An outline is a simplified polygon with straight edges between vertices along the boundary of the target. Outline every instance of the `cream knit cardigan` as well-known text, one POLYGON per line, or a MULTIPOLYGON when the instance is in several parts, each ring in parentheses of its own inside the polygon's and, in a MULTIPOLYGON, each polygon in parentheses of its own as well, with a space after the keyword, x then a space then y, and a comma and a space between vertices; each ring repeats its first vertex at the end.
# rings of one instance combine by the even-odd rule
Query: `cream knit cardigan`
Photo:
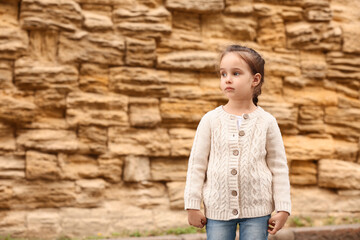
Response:
POLYGON ((228 220, 232 219, 265 216, 275 211, 285 211, 291 214, 291 206, 289 173, 286 155, 281 133, 276 118, 258 105, 253 112, 242 115, 244 119, 238 128, 236 115, 228 113, 223 108, 223 104, 203 115, 198 125, 189 158, 184 195, 184 201, 185 209, 200 209, 202 199, 204 204, 204 213, 207 218, 219 220, 228 220))

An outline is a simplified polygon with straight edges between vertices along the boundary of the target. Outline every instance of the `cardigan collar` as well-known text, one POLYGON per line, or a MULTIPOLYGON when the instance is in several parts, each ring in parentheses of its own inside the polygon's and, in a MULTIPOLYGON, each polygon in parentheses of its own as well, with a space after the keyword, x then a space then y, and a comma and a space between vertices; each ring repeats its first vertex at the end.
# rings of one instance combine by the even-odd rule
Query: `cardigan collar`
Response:
MULTIPOLYGON (((229 119, 235 119, 237 115, 238 117, 239 115, 232 114, 227 112, 223 109, 223 105, 221 105, 217 107, 218 111, 222 114, 221 115, 231 118, 229 119)), ((250 113, 246 113, 250 119, 251 119, 259 115, 263 109, 262 108, 262 107, 258 105, 256 109, 250 113)), ((246 114, 245 113, 241 115, 242 117, 246 114)))

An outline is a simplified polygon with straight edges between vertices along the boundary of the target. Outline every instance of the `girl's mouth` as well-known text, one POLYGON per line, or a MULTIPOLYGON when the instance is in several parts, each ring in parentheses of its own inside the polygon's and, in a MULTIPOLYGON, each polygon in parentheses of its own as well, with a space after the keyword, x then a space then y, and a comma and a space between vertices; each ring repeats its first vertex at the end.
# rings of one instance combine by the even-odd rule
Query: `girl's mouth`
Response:
POLYGON ((228 87, 226 87, 225 90, 234 90, 234 88, 228 87))

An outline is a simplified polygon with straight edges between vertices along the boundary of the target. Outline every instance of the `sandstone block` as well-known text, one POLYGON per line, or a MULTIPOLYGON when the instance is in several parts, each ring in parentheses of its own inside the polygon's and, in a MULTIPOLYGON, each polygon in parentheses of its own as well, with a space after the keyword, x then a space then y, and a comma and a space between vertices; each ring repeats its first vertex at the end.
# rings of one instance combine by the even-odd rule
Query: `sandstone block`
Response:
POLYGON ((122 180, 123 172, 124 159, 116 156, 114 156, 108 153, 101 155, 98 158, 98 163, 99 167, 100 175, 108 181, 115 183, 119 182, 122 180))
MULTIPOLYGON (((140 183, 129 183, 125 185, 123 183, 120 188, 119 185, 114 184, 105 189, 105 197, 108 201, 106 203, 106 209, 108 205, 110 212, 117 211, 123 212, 127 217, 127 218, 131 217, 132 218, 143 211, 150 210, 155 207, 159 207, 163 209, 168 208, 169 204, 169 200, 167 194, 166 186, 162 183, 156 182, 147 182, 145 181, 140 183), (139 212, 132 212, 132 215, 128 210, 132 208, 140 208, 143 210, 139 212)), ((113 225, 121 224, 123 225, 126 221, 119 220, 119 222, 113 225)))
POLYGON ((265 68, 265 75, 279 76, 283 77, 294 76, 301 76, 300 61, 298 51, 290 51, 278 49, 279 50, 274 52, 262 51, 262 55, 266 62, 267 66, 267 68, 265 68))
POLYGON ((290 173, 290 180, 291 184, 302 185, 316 185, 317 183, 317 164, 312 161, 296 161, 296 160, 291 162, 290 173))
MULTIPOLYGON (((202 91, 198 92, 196 87, 192 89, 191 97, 195 97, 201 93, 201 99, 209 101, 219 101, 221 102, 226 100, 226 98, 222 92, 221 92, 219 84, 220 83, 220 79, 218 75, 219 74, 211 73, 200 73, 198 79, 199 77, 199 85, 202 91)), ((195 80, 192 84, 196 84, 195 80)), ((181 95, 184 96, 185 92, 181 95)))
POLYGON ((324 116, 324 111, 322 107, 317 105, 309 106, 305 105, 307 106, 301 106, 299 110, 299 122, 298 126, 301 132, 307 132, 307 133, 311 132, 315 133, 324 134, 325 132, 325 125, 323 120, 324 116))
POLYGON ((136 36, 160 37, 164 34, 167 34, 171 32, 171 14, 165 7, 161 6, 150 7, 143 5, 138 5, 128 4, 114 9, 113 14, 113 20, 116 28, 127 35, 132 36, 136 36))
POLYGON ((360 106, 360 100, 352 98, 347 96, 341 95, 339 93, 339 102, 338 106, 341 108, 359 108, 360 106))
POLYGON ((257 22, 255 18, 251 17, 241 18, 241 24, 239 24, 239 18, 234 16, 227 16, 220 14, 211 14, 202 16, 202 34, 204 42, 208 42, 212 39, 216 40, 221 39, 229 41, 254 41, 257 36, 256 30, 257 28, 257 22))
POLYGON ((340 138, 347 141, 354 142, 358 141, 358 139, 360 135, 359 131, 354 131, 354 129, 349 127, 345 125, 327 124, 325 126, 325 131, 328 135, 335 136, 338 138, 340 138))
POLYGON ((163 128, 149 129, 122 128, 120 127, 110 127, 108 131, 108 146, 110 151, 117 154, 124 155, 131 155, 154 156, 168 156, 170 153, 170 139, 167 130, 163 128))
POLYGON ((10 59, 14 60, 23 55, 24 55, 28 47, 29 41, 27 33, 23 30, 18 27, 9 27, 1 26, 0 29, 0 58, 5 59, 10 59))
POLYGON ((251 0, 235 1, 231 1, 227 0, 225 6, 226 4, 224 11, 225 13, 234 14, 245 15, 249 15, 253 13, 253 1, 251 0))
POLYGON ((179 0, 166 0, 165 6, 169 9, 179 11, 186 11, 200 13, 209 13, 222 11, 224 8, 224 1, 220 0, 209 0, 211 1, 203 0, 195 2, 190 0, 181 1, 179 0))
POLYGON ((125 41, 123 37, 118 35, 113 34, 95 33, 90 33, 83 31, 79 31, 72 33, 66 33, 64 32, 60 34, 59 45, 59 57, 62 62, 70 63, 75 62, 83 62, 103 64, 110 65, 124 65, 124 59, 125 41))
POLYGON ((109 70, 105 66, 97 64, 85 63, 81 65, 79 77, 79 87, 82 91, 86 92, 101 93, 107 93, 108 91, 109 79, 109 70))
POLYGON ((169 133, 171 141, 171 156, 184 156, 189 157, 195 134, 195 130, 191 129, 183 128, 174 128, 169 130, 169 133))
POLYGON ((82 11, 82 13, 84 17, 84 27, 90 31, 102 31, 111 30, 113 26, 113 24, 110 17, 93 12, 87 11, 82 11))
POLYGON ((158 125, 161 121, 161 119, 159 107, 159 103, 158 99, 154 98, 131 98, 129 104, 129 114, 130 122, 131 126, 138 127, 154 127, 158 125))
POLYGON ((23 156, 19 156, 16 154, 2 154, 2 156, 0 156, 0 178, 3 179, 15 179, 24 178, 25 176, 25 161, 23 156))
POLYGON ((0 85, 1 89, 11 88, 13 86, 12 81, 13 76, 12 69, 12 65, 10 61, 5 60, 1 60, 0 63, 0 85))
MULTIPOLYGON (((166 210, 159 211, 155 211, 154 216, 154 221, 156 225, 157 226, 162 229, 172 228, 176 229, 179 224, 179 220, 183 222, 184 222, 184 226, 188 226, 187 218, 187 212, 185 211, 172 210, 164 209, 166 210)), ((166 236, 165 235, 163 239, 161 239, 161 235, 159 240, 166 240, 164 239, 172 240, 176 240, 185 239, 190 240, 186 237, 182 237, 186 234, 182 235, 172 235, 166 236)), ((204 238, 200 237, 202 238, 195 238, 199 240, 204 240, 204 238)), ((203 212, 203 209, 200 210, 203 212)), ((200 234, 203 235, 207 235, 205 234, 200 234)))
POLYGON ((331 106, 325 108, 325 115, 324 119, 325 123, 336 125, 342 125, 359 130, 360 128, 360 123, 359 125, 360 117, 360 109, 353 108, 343 108, 331 107, 331 106))
POLYGON ((328 106, 336 106, 338 97, 337 92, 318 87, 305 87, 300 91, 296 90, 298 89, 290 88, 284 88, 283 93, 284 91, 284 98, 288 102, 301 105, 305 105, 328 106))
MULTIPOLYGON (((284 80, 284 83, 283 83, 283 79, 281 77, 273 76, 266 76, 267 83, 262 86, 262 93, 264 93, 264 95, 273 96, 277 96, 275 95, 281 96, 282 94, 283 84, 284 84, 288 83, 290 81, 284 80)), ((295 85, 294 82, 291 82, 292 85, 295 85)), ((297 78, 295 77, 287 77, 290 78, 297 78)), ((295 79, 294 81, 296 81, 295 79)))
POLYGON ((156 44, 155 39, 151 38, 152 39, 139 39, 126 37, 126 55, 125 60, 126 64, 132 66, 136 66, 153 67, 155 63, 156 59, 156 44))
POLYGON ((309 21, 319 22, 323 21, 327 22, 332 20, 332 12, 330 6, 329 1, 325 0, 317 1, 312 0, 310 1, 305 1, 303 5, 305 18, 309 21))
POLYGON ((2 184, 0 187, 0 194, 1 192, 0 199, 0 207, 3 209, 9 209, 11 208, 11 204, 10 200, 13 198, 14 194, 14 190, 11 184, 13 183, 10 181, 2 180, 2 184))
POLYGON ((171 85, 169 89, 170 90, 170 94, 169 96, 170 98, 185 99, 200 99, 202 96, 203 91, 202 91, 201 87, 197 86, 176 85, 171 85))
POLYGON ((43 110, 48 113, 48 116, 60 117, 61 119, 63 116, 63 112, 65 111, 66 107, 66 93, 62 92, 61 90, 57 89, 49 88, 51 89, 48 89, 36 91, 35 96, 35 104, 42 110, 43 110))
POLYGON ((0 95, 0 119, 12 123, 18 123, 31 122, 36 116, 36 114, 38 110, 35 104, 34 104, 30 101, 28 99, 22 98, 17 98, 10 96, 0 95))
POLYGON ((5 0, 0 3, 0 21, 2 26, 18 26, 18 14, 19 8, 18 3, 17 1, 5 0))
POLYGON ((293 213, 300 213, 304 215, 312 218, 319 217, 325 218, 329 216, 329 213, 339 213, 338 217, 339 216, 348 216, 353 212, 359 211, 360 202, 360 198, 357 196, 342 196, 337 194, 333 191, 329 189, 321 188, 314 186, 292 186, 291 190, 292 208, 293 213))
POLYGON ((158 158, 156 159, 152 159, 151 162, 151 172, 152 180, 155 181, 184 181, 186 178, 187 167, 188 165, 186 160, 182 159, 176 159, 172 160, 168 158, 158 158))
POLYGON ((61 221, 60 214, 55 210, 36 210, 29 212, 26 217, 26 221, 28 229, 26 234, 30 237, 35 237, 41 235, 45 238, 52 238, 57 237, 60 233, 62 229, 61 226, 61 221))
POLYGON ((76 201, 78 206, 85 207, 93 207, 100 206, 103 199, 104 190, 107 186, 106 182, 102 179, 81 179, 76 181, 76 194, 77 192, 76 201))
POLYGON ((168 87, 162 83, 169 82, 169 73, 166 71, 150 69, 145 68, 125 67, 117 67, 115 68, 110 68, 109 79, 109 89, 116 92, 126 94, 132 96, 140 96, 146 94, 146 96, 157 97, 161 97, 168 96, 168 87))
POLYGON ((79 146, 79 151, 80 153, 91 154, 98 154, 106 152, 107 148, 107 130, 108 129, 95 126, 86 126, 80 125, 79 128, 78 132, 79 146))
POLYGON ((167 182, 166 185, 168 189, 168 192, 170 200, 170 209, 172 209, 183 210, 184 206, 184 194, 185 182, 167 182))
POLYGON ((319 186, 324 187, 330 188, 351 189, 360 189, 359 183, 360 181, 360 164, 340 160, 330 159, 323 159, 319 161, 319 186))
POLYGON ((13 196, 10 202, 11 209, 24 209, 51 208, 65 207, 76 206, 75 183, 68 181, 56 181, 52 182, 46 181, 34 181, 22 182, 22 184, 13 184, 13 196))
POLYGON ((352 142, 340 140, 337 140, 333 143, 335 143, 335 149, 334 158, 339 159, 346 161, 353 162, 357 162, 357 157, 360 146, 359 146, 358 142, 352 142))
POLYGON ((15 65, 15 84, 21 89, 30 89, 34 90, 47 89, 51 88, 66 92, 72 91, 77 85, 78 73, 77 69, 73 66, 67 65, 60 65, 52 63, 38 62, 26 57, 16 60, 15 65))
POLYGON ((34 151, 27 151, 26 154, 26 178, 29 179, 41 179, 56 180, 60 178, 60 170, 58 166, 58 160, 56 155, 43 153, 34 151))
POLYGON ((345 24, 342 26, 343 32, 344 41, 343 50, 345 52, 359 54, 360 52, 360 45, 358 41, 358 40, 360 36, 360 31, 357 27, 356 28, 357 24, 345 24))
POLYGON ((216 84, 214 80, 215 79, 209 79, 206 74, 206 72, 204 77, 200 77, 203 75, 198 73, 193 72, 175 71, 171 71, 169 75, 170 75, 169 80, 163 83, 169 84, 180 85, 198 85, 212 87, 218 87, 219 90, 219 83, 217 78, 216 84), (200 81, 203 80, 202 82, 200 81))
POLYGON ((11 151, 15 151, 16 147, 15 143, 14 128, 13 128, 9 125, 0 123, 0 150, 11 151))
POLYGON ((358 90, 360 86, 360 74, 359 70, 360 62, 360 58, 355 54, 348 54, 341 52, 331 52, 326 55, 327 66, 328 64, 326 76, 330 80, 326 87, 331 88, 350 97, 355 98, 359 98, 359 92, 358 90))
POLYGON ((129 182, 138 182, 150 180, 150 162, 149 158, 145 157, 129 155, 125 157, 125 162, 124 173, 123 177, 124 181, 129 182))
POLYGON ((197 49, 198 50, 207 50, 207 46, 203 45, 201 34, 199 34, 201 31, 201 26, 200 19, 199 15, 195 13, 183 12, 178 12, 176 11, 172 13, 172 31, 170 35, 164 35, 157 44, 156 51, 157 55, 170 53, 174 51, 180 51, 197 49))
POLYGON ((64 130, 70 130, 71 128, 64 118, 59 118, 59 116, 37 116, 35 121, 27 123, 24 124, 24 128, 27 129, 45 129, 64 130))
POLYGON ((325 23, 313 23, 313 24, 302 22, 297 22, 295 23, 290 23, 286 25, 286 31, 288 39, 287 44, 287 48, 294 48, 306 50, 322 50, 326 51, 333 50, 341 50, 341 43, 342 31, 340 27, 325 23))
MULTIPOLYGON (((339 82, 340 83, 346 84, 348 83, 347 79, 353 79, 359 81, 360 77, 360 73, 359 69, 360 63, 360 58, 356 55, 352 54, 348 54, 340 52, 331 52, 327 54, 326 59, 328 66, 327 73, 327 77, 331 79, 333 79, 339 82)), ((348 86, 351 87, 351 85, 348 86)))
POLYGON ((28 149, 32 149, 47 152, 72 152, 78 150, 78 142, 75 133, 72 131, 62 130, 40 129, 32 130, 22 130, 18 132, 18 136, 16 140, 18 145, 24 148, 28 149))
POLYGON ((4 236, 11 235, 12 237, 16 237, 25 235, 27 230, 26 221, 26 212, 24 211, 11 211, 11 210, 4 213, 1 215, 0 230, 0 234, 4 236))
POLYGON ((75 238, 79 236, 98 236, 99 232, 100 233, 108 235, 117 231, 109 232, 108 229, 110 225, 113 219, 109 218, 101 218, 98 216, 104 216, 110 213, 111 211, 110 209, 107 213, 103 208, 97 208, 85 209, 77 208, 71 207, 73 208, 62 208, 60 213, 62 221, 62 235, 71 238, 75 238))
POLYGON ((333 139, 329 138, 314 138, 298 135, 300 136, 284 136, 284 142, 288 160, 319 160, 324 158, 328 158, 332 156, 334 152, 334 143, 333 139))
POLYGON ((79 124, 87 126, 89 125, 108 126, 128 126, 128 117, 127 113, 128 105, 128 97, 123 95, 115 94, 108 94, 86 93, 78 91, 69 93, 67 97, 67 120, 69 124, 73 126, 79 124))
POLYGON ((180 52, 159 55, 157 61, 157 66, 162 69, 172 69, 193 70, 214 70, 215 68, 216 53, 212 52, 204 51, 184 51, 180 52))
POLYGON ((288 130, 288 128, 292 129, 296 127, 298 115, 298 113, 297 109, 294 109, 292 104, 285 102, 277 102, 273 103, 269 102, 267 103, 262 104, 262 105, 265 110, 268 111, 272 113, 274 117, 276 117, 278 124, 281 128, 283 133, 286 133, 288 130))
MULTIPOLYGON (((89 4, 93 5, 106 5, 104 6, 110 5, 122 3, 117 0, 74 0, 74 1, 82 4, 85 5, 89 4)), ((100 6, 96 6, 98 7, 100 6)))
POLYGON ((259 29, 257 33, 258 37, 257 38, 258 43, 259 43, 265 46, 280 47, 285 47, 286 45, 286 41, 285 28, 283 20, 281 16, 277 14, 267 17, 263 17, 259 19, 259 29))
POLYGON ((58 59, 57 53, 57 49, 59 34, 58 30, 54 29, 47 29, 45 30, 37 29, 35 30, 29 30, 29 47, 28 51, 29 55, 28 57, 30 60, 27 65, 31 65, 34 62, 38 62, 42 63, 47 66, 50 65, 55 67, 58 59))
POLYGON ((122 209, 120 212, 122 219, 115 219, 113 224, 112 225, 112 229, 120 229, 123 231, 128 232, 145 231, 149 231, 157 229, 156 228, 155 224, 154 226, 153 212, 155 212, 151 209, 140 207, 135 206, 132 204, 122 204, 122 209), (143 219, 142 222, 138 221, 139 219, 143 219), (146 225, 147 227, 144 226, 146 225))
POLYGON ((284 20, 285 21, 301 21, 303 18, 303 13, 302 15, 303 9, 300 7, 294 7, 286 6, 281 8, 280 14, 284 20))
POLYGON ((58 156, 59 166, 61 170, 61 178, 68 180, 75 180, 83 178, 97 178, 100 174, 99 168, 96 158, 87 155, 71 154, 73 155, 61 153, 58 156))
POLYGON ((46 29, 50 28, 55 29, 69 31, 75 31, 76 29, 81 27, 82 21, 82 16, 81 7, 75 2, 71 0, 25 0, 21 2, 20 22, 21 21, 22 28, 27 29, 46 29), (43 11, 39 11, 40 8, 43 11))
POLYGON ((192 100, 180 100, 168 98, 163 98, 160 103, 160 109, 161 115, 163 122, 170 123, 176 123, 180 126, 185 123, 197 123, 206 112, 216 107, 215 103, 208 102, 200 100, 190 101, 192 100))
POLYGON ((308 53, 303 53, 302 51, 301 56, 301 72, 303 77, 315 79, 323 79, 326 77, 327 65, 325 57, 325 55, 308 53))

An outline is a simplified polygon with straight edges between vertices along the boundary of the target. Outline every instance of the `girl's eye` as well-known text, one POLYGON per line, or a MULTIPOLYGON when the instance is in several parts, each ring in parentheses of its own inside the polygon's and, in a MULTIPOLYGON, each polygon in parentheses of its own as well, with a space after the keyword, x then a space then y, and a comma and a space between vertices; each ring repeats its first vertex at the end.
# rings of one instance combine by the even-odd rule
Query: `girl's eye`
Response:
POLYGON ((239 72, 235 72, 234 75, 237 76, 241 74, 239 72))
POLYGON ((223 77, 226 77, 226 73, 221 73, 222 78, 223 77))

